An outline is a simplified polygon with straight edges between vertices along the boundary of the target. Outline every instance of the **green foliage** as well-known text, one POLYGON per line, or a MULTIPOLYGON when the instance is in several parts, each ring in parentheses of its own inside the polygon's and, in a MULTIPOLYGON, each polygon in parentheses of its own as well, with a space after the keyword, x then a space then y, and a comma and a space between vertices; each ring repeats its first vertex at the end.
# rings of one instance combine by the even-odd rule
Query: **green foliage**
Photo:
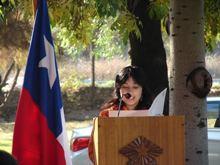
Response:
POLYGON ((126 6, 126 0, 95 0, 95 4, 97 9, 97 11, 100 17, 111 17, 109 16, 116 17, 118 12, 119 11, 124 10, 126 6))
POLYGON ((75 58, 79 57, 80 53, 84 50, 86 46, 81 44, 81 42, 75 38, 74 34, 67 30, 68 29, 64 27, 62 28, 58 26, 57 26, 52 29, 55 39, 55 47, 59 45, 64 51, 64 53, 73 58, 75 58))
POLYGON ((69 33, 68 38, 73 38, 71 39, 74 43, 78 43, 81 42, 81 44, 86 45, 90 44, 92 38, 93 32, 97 25, 98 24, 97 17, 96 9, 94 5, 94 1, 92 0, 88 1, 74 0, 64 0, 58 3, 57 3, 50 1, 52 3, 49 3, 50 10, 49 10, 51 18, 52 25, 55 25, 60 27, 61 28, 66 28, 66 30, 70 32, 69 33))
POLYGON ((135 33, 137 37, 141 39, 141 34, 138 26, 142 26, 141 21, 140 21, 131 13, 127 10, 123 11, 121 11, 115 22, 112 25, 112 29, 114 30, 118 30, 122 37, 124 44, 127 44, 128 38, 130 33, 133 32, 135 33))
MULTIPOLYGON (((94 31, 91 41, 92 49, 92 54, 96 56, 96 59, 102 58, 110 58, 114 56, 122 55, 124 51, 125 47, 117 31, 111 31, 110 27, 113 21, 113 19, 107 19, 104 23, 100 24, 99 28, 94 31)), ((56 39, 54 44, 58 45, 63 48, 65 54, 72 57, 74 59, 79 57, 82 53, 88 46, 89 45, 82 45, 82 43, 74 37, 74 34, 69 32, 66 28, 55 27, 53 30, 56 39)))
MULTIPOLYGON (((97 29, 99 30, 107 21, 109 27, 109 18, 112 19, 111 24, 111 29, 118 31, 122 39, 125 44, 127 43, 129 34, 132 32, 135 33, 141 40, 141 35, 139 29, 142 25, 140 20, 127 10, 127 5, 131 1, 123 0, 54 0, 47 0, 49 8, 49 14, 51 18, 51 23, 52 27, 56 29, 56 34, 58 39, 57 44, 61 44, 63 48, 67 50, 68 54, 78 54, 86 47, 96 41, 97 35, 94 34, 97 29)), ((211 50, 215 47, 216 44, 219 40, 220 18, 220 0, 205 0, 205 41, 208 49, 211 50)), ((22 19, 30 19, 33 15, 33 9, 32 0, 22 0, 22 2, 15 0, 1 0, 0 7, 0 21, 5 21, 6 15, 14 9, 13 7, 17 7, 22 12, 18 14, 24 18, 22 19)), ((162 19, 168 15, 169 0, 152 0, 148 2, 151 4, 146 6, 148 13, 152 19, 162 19)), ((101 39, 97 39, 97 48, 101 43, 101 39)), ((95 53, 99 57, 102 53, 95 53)), ((133 1, 134 4, 139 2, 138 1, 133 1)))
POLYGON ((106 58, 111 58, 111 57, 123 55, 123 54, 125 47, 125 46, 122 41, 118 32, 119 31, 112 31, 110 28, 111 24, 111 20, 109 20, 109 23, 103 24, 100 28, 95 37, 96 39, 93 40, 94 47, 93 51, 93 55, 95 55, 98 59, 103 57, 106 58))
POLYGON ((16 50, 14 55, 13 58, 13 59, 18 67, 21 68, 24 66, 25 66, 27 58, 26 55, 28 53, 27 50, 24 50, 20 48, 16 50))
POLYGON ((0 23, 4 22, 4 23, 6 22, 6 18, 7 14, 11 12, 15 6, 15 1, 13 0, 0 0, 0 23))
POLYGON ((65 82, 64 80, 62 84, 61 82, 61 87, 62 91, 65 91, 67 93, 73 93, 71 92, 78 90, 76 89, 80 89, 78 88, 84 85, 83 84, 82 81, 78 77, 76 72, 73 72, 70 76, 66 77, 65 82))
POLYGON ((211 0, 205 0, 205 40, 206 46, 210 52, 214 48, 215 48, 217 43, 220 41, 220 0, 215 0, 209 1, 211 0))
POLYGON ((93 42, 96 36, 94 33, 104 24, 110 19, 115 18, 112 24, 112 30, 118 30, 121 35, 124 42, 126 44, 128 40, 129 33, 134 31, 139 38, 140 34, 138 27, 141 23, 135 18, 133 14, 126 10, 126 1, 122 0, 97 0, 83 1, 77 0, 79 1, 72 0, 66 1, 64 0, 59 3, 55 1, 49 1, 50 13, 53 25, 59 25, 60 28, 66 28, 62 33, 62 35, 66 36, 69 41, 64 41, 65 43, 69 42, 76 47, 83 45, 85 47, 93 42))
POLYGON ((154 1, 156 2, 151 2, 148 8, 147 8, 149 16, 153 19, 160 20, 167 16, 168 14, 169 8, 169 4, 167 2, 161 1, 154 1))
POLYGON ((17 66, 22 67, 26 61, 27 50, 29 45, 30 36, 32 28, 27 20, 24 20, 23 14, 23 10, 21 13, 21 2, 12 0, 8 1, 8 5, 3 7, 7 8, 5 10, 4 20, 0 23, 1 28, 0 29, 0 47, 1 57, 2 61, 0 69, 4 71, 13 60, 15 62, 17 66))
MULTIPOLYGON (((23 10, 21 13, 21 2, 12 0, 8 0, 3 2, 3 7, 5 8, 4 13, 4 19, 0 19, 0 52, 1 64, 0 69, 3 73, 13 61, 19 68, 22 68, 24 65, 26 61, 27 50, 29 45, 30 36, 32 28, 27 20, 24 20, 23 14, 23 10), (7 5, 4 4, 7 2, 7 5)), ((0 6, 2 6, 2 3, 0 3, 0 6)))
POLYGON ((33 22, 34 14, 33 0, 21 0, 23 1, 19 0, 21 1, 16 0, 18 1, 16 4, 16 9, 22 12, 20 14, 23 20, 32 20, 33 22))

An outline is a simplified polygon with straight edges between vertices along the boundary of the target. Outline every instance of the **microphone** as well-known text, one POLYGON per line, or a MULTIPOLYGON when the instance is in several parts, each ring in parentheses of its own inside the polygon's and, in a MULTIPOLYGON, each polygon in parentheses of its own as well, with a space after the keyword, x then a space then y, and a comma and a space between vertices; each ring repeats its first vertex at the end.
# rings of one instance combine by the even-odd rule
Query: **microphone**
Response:
POLYGON ((130 93, 125 93, 124 95, 123 93, 119 100, 118 113, 117 117, 118 116, 119 118, 120 111, 121 109, 122 99, 124 96, 127 100, 128 99, 132 96, 131 95, 130 93))

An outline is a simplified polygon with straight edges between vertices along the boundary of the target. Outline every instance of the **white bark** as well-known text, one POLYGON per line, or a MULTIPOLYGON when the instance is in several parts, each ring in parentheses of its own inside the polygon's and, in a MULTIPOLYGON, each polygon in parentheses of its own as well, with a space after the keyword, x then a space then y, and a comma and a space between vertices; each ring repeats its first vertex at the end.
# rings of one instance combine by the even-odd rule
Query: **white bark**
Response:
POLYGON ((204 9, 204 4, 203 0, 171 0, 170 16, 171 26, 171 32, 170 36, 171 42, 171 47, 170 52, 173 63, 173 66, 171 67, 170 82, 170 114, 177 115, 185 115, 185 132, 186 139, 185 158, 185 165, 194 165, 198 164, 203 165, 208 165, 207 132, 207 123, 206 106, 205 99, 201 99, 197 97, 188 91, 186 87, 186 79, 190 72, 194 69, 200 66, 205 66, 204 36, 204 14, 203 7, 204 9))

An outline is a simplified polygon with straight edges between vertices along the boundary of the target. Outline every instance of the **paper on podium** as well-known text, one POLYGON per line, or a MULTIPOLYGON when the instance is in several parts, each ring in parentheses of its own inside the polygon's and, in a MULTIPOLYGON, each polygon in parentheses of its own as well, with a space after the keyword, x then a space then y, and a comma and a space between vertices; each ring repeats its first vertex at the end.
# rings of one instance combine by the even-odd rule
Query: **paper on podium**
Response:
POLYGON ((164 105, 165 99, 167 88, 164 89, 164 90, 160 92, 154 100, 149 110, 148 111, 149 116, 154 116, 163 115, 164 105))
POLYGON ((164 89, 164 90, 160 92, 154 100, 151 106, 148 110, 132 110, 124 111, 120 111, 119 116, 118 115, 118 111, 109 111, 109 117, 129 117, 152 116, 159 116, 163 115, 163 112, 165 99, 167 88, 164 89))
POLYGON ((119 116, 118 115, 118 111, 109 111, 109 117, 136 117, 145 116, 149 116, 148 114, 148 110, 128 110, 124 111, 120 111, 119 116))

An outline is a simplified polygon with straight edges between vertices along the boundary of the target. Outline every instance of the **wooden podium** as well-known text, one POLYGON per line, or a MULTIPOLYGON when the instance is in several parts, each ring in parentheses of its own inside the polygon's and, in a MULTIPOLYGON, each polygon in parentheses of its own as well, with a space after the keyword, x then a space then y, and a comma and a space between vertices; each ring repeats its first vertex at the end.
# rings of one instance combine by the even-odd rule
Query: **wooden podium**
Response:
POLYGON ((156 116, 152 117, 119 117, 105 118, 99 117, 95 119, 94 142, 96 162, 97 165, 127 165, 125 164, 138 165, 152 164, 161 165, 184 165, 185 159, 185 148, 184 125, 184 117, 180 116, 168 116, 164 117, 160 116, 156 116))

